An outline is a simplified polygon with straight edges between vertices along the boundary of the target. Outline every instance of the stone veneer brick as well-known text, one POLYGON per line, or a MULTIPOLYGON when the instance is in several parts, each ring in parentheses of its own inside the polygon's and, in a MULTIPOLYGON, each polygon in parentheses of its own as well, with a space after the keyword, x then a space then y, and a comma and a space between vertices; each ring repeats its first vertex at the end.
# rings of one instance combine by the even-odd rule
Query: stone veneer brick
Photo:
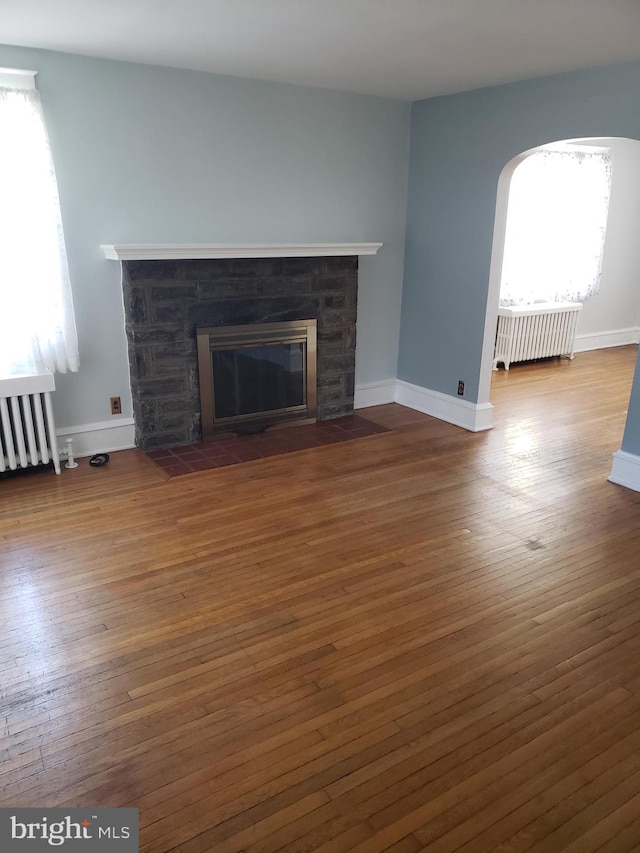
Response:
POLYGON ((353 412, 357 292, 357 257, 238 259, 166 261, 123 261, 124 304, 137 444, 144 450, 192 443, 201 439, 196 333, 197 327, 268 323, 304 319, 318 319, 318 421, 341 416, 353 412))

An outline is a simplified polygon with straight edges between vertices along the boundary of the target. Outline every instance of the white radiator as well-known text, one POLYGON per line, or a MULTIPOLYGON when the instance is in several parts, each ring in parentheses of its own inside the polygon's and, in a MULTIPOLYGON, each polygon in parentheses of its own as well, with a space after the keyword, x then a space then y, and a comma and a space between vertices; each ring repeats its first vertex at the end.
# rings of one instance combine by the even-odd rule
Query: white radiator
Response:
POLYGON ((498 321, 493 366, 495 371, 499 362, 504 363, 505 370, 509 370, 510 363, 553 356, 566 356, 571 359, 574 357, 575 338, 579 313, 582 307, 581 303, 564 302, 566 303, 543 303, 535 305, 507 307, 499 307, 498 312, 498 321))
POLYGON ((55 388, 54 375, 48 374, 0 379, 0 473, 11 470, 53 462, 56 474, 60 474, 60 464, 51 399, 51 393, 55 388))

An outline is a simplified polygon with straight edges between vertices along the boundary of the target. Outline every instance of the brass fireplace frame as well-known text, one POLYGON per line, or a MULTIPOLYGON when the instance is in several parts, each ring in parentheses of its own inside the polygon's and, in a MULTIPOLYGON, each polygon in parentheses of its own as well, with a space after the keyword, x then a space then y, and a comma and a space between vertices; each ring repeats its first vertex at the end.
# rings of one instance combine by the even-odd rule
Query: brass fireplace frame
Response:
POLYGON ((262 427, 290 426, 317 422, 317 319, 309 319, 275 323, 257 323, 246 325, 197 328, 197 344, 202 430, 203 440, 223 430, 233 431, 236 426, 252 423, 262 427), (216 350, 291 343, 305 343, 304 354, 304 373, 305 403, 298 406, 234 417, 215 418, 212 352, 216 350))

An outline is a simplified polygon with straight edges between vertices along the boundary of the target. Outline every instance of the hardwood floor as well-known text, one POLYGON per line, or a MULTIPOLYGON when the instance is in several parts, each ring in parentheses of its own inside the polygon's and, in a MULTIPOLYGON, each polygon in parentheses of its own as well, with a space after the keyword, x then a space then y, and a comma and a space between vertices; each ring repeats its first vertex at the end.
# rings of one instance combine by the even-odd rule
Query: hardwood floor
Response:
POLYGON ((637 348, 624 347, 539 366, 517 366, 493 376, 494 430, 476 435, 393 404, 361 412, 393 431, 355 441, 169 479, 137 450, 114 454, 107 468, 44 473, 0 482, 0 666, 3 729, 1 806, 134 806, 140 809, 141 849, 147 853, 267 853, 278 850, 358 853, 469 852, 621 853, 640 847, 640 495, 607 482, 612 455, 620 446, 637 348))

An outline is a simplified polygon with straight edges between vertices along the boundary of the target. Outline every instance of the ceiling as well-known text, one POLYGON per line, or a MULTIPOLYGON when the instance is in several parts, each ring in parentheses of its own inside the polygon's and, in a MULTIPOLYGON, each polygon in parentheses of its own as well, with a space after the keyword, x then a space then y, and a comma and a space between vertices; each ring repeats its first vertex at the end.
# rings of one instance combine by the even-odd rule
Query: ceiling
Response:
POLYGON ((640 59, 640 0, 178 0, 0 0, 0 43, 37 47, 93 56, 197 70, 412 100, 587 67, 640 59))

